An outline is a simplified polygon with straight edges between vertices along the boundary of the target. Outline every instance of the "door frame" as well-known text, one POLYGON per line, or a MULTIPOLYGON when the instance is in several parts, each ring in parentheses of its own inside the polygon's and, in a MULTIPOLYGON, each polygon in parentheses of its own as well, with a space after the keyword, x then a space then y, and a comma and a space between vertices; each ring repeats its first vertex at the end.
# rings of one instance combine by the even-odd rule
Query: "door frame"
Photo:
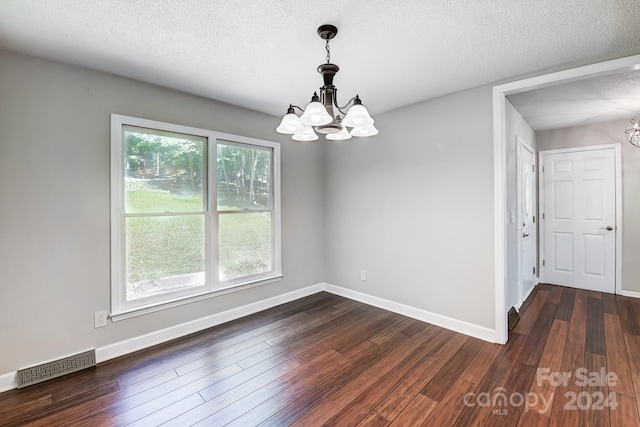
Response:
POLYGON ((537 189, 538 161, 535 150, 526 142, 520 136, 516 135, 516 172, 517 188, 516 192, 517 220, 518 239, 517 239, 518 287, 519 292, 517 309, 519 309, 529 294, 535 287, 539 281, 540 269, 538 265, 539 254, 538 251, 538 240, 537 236, 539 228, 538 225, 539 221, 538 208, 538 193, 537 189), (523 277, 522 246, 522 235, 523 231, 522 222, 522 185, 521 162, 523 148, 533 154, 534 172, 533 176, 534 182, 534 194, 533 194, 535 218, 534 221, 534 250, 536 271, 536 275, 533 288, 525 295, 523 277))
MULTIPOLYGON (((607 149, 614 149, 615 173, 615 221, 616 219, 615 234, 616 241, 615 248, 615 294, 620 294, 622 290, 622 230, 623 226, 622 219, 622 198, 621 143, 606 144, 539 151, 539 165, 544 165, 545 156, 549 155, 585 151, 593 151, 607 149)), ((539 259, 545 259, 545 221, 541 219, 539 228, 540 238, 539 259)), ((544 178, 544 174, 539 173, 540 177, 539 182, 539 213, 544 211, 545 205, 544 178)), ((540 281, 544 283, 545 268, 540 268, 540 281)))
MULTIPOLYGON (((495 343, 505 344, 508 339, 508 325, 506 301, 507 285, 507 243, 506 239, 508 220, 506 209, 507 204, 506 159, 506 149, 508 142, 506 126, 506 96, 531 90, 584 79, 640 69, 640 54, 555 72, 496 85, 493 88, 493 128, 494 142, 493 146, 494 160, 494 178, 493 183, 494 205, 494 286, 495 302, 494 307, 495 343)), ((625 136, 621 134, 621 140, 625 136)))

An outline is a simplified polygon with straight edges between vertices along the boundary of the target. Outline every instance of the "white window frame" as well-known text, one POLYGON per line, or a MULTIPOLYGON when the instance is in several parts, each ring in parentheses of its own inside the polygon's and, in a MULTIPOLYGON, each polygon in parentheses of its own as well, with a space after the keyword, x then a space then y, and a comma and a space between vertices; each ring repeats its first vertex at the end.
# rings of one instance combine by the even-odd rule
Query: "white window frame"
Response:
POLYGON ((281 267, 281 248, 280 143, 202 129, 121 115, 111 114, 111 312, 110 316, 113 322, 173 307, 280 280, 282 276, 281 267), (135 301, 126 301, 126 284, 125 263, 126 249, 124 195, 124 153, 123 126, 133 126, 154 130, 185 134, 206 138, 205 154, 207 182, 203 184, 206 202, 204 207, 205 225, 205 286, 197 289, 175 292, 135 301), (222 282, 218 278, 218 224, 216 171, 217 167, 217 143, 226 144, 233 143, 247 147, 266 148, 271 150, 272 193, 271 198, 272 228, 272 271, 222 282))

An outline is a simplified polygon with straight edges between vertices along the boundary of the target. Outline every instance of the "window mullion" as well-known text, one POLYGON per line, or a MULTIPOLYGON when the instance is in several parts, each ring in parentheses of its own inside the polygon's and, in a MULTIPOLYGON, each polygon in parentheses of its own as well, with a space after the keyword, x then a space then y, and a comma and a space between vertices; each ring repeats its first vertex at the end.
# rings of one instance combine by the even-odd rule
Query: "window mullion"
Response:
POLYGON ((235 287, 266 283, 280 277, 279 260, 279 176, 279 145, 266 141, 124 116, 112 115, 111 165, 112 261, 112 313, 123 318, 132 313, 163 305, 175 306, 176 302, 190 298, 201 299, 203 294, 225 292, 235 287), (218 145, 231 147, 227 150, 235 155, 233 175, 224 181, 218 170, 218 145), (218 208, 218 185, 232 185, 240 194, 222 197, 230 204, 218 208), (234 273, 220 280, 221 237, 226 248, 225 263, 232 266, 234 273), (146 288, 152 281, 154 288, 149 294, 146 288), (200 209, 195 202, 201 197, 200 209))

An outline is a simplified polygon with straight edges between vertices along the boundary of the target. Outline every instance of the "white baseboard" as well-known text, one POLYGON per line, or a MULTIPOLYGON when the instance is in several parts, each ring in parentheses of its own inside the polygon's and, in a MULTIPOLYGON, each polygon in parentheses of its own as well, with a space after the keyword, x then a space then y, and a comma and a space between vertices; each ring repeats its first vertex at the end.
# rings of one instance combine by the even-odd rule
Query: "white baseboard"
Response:
POLYGON ((98 363, 130 353, 215 326, 243 317, 292 301, 320 292, 322 288, 322 284, 316 284, 308 287, 277 296, 198 319, 161 330, 102 347, 96 349, 96 359, 98 363))
POLYGON ((640 298, 640 292, 630 291, 621 290, 619 294, 623 296, 631 297, 636 298, 640 298))
POLYGON ((0 392, 2 392, 10 390, 16 388, 18 384, 17 381, 17 372, 11 372, 11 373, 0 375, 0 392))
MULTIPOLYGON (((292 301, 323 291, 322 284, 316 284, 308 287, 239 307, 192 321, 109 345, 96 349, 96 362, 98 363, 174 339, 243 317, 292 301)), ((0 392, 17 388, 17 372, 12 372, 0 376, 0 392)))
POLYGON ((324 283, 323 290, 328 292, 374 306, 425 322, 457 332, 477 338, 485 341, 497 343, 497 334, 495 330, 483 327, 424 310, 391 301, 330 284, 324 283))
MULTIPOLYGON (((301 289, 243 306, 154 332, 102 347, 96 349, 96 362, 98 363, 134 352, 155 345, 209 328, 320 292, 325 291, 400 314, 457 332, 491 342, 498 342, 496 331, 488 328, 483 327, 413 307, 380 298, 326 283, 321 283, 301 289)), ((17 388, 17 372, 11 372, 0 376, 0 392, 17 388)))

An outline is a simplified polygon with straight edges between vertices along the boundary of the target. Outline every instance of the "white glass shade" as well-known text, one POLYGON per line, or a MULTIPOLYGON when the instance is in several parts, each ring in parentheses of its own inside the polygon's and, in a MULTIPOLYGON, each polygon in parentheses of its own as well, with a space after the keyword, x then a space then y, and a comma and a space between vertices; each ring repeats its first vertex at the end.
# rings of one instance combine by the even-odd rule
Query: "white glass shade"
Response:
POLYGON ((343 126, 341 130, 338 132, 325 135, 327 139, 332 140, 344 140, 349 139, 351 138, 351 134, 345 129, 347 128, 343 126))
POLYGON ((311 126, 307 126, 303 125, 303 128, 292 136, 292 139, 299 141, 313 141, 318 139, 318 137, 311 126))
POLYGON ((312 126, 317 126, 327 124, 333 121, 333 117, 329 115, 326 109, 320 102, 316 101, 311 101, 307 106, 303 114, 300 118, 301 123, 305 125, 312 126))
POLYGON ((374 122, 373 118, 369 115, 368 111, 364 106, 360 104, 356 104, 351 107, 348 111, 346 116, 342 121, 342 125, 350 127, 365 127, 373 124, 374 122))
POLYGON ((297 131, 302 130, 304 125, 301 122, 299 117, 294 113, 287 113, 283 118, 280 124, 276 129, 277 132, 285 134, 295 134, 297 131))
POLYGON ((360 137, 366 137, 376 135, 380 132, 372 125, 368 125, 370 126, 359 127, 355 127, 351 130, 350 134, 353 136, 360 137))

